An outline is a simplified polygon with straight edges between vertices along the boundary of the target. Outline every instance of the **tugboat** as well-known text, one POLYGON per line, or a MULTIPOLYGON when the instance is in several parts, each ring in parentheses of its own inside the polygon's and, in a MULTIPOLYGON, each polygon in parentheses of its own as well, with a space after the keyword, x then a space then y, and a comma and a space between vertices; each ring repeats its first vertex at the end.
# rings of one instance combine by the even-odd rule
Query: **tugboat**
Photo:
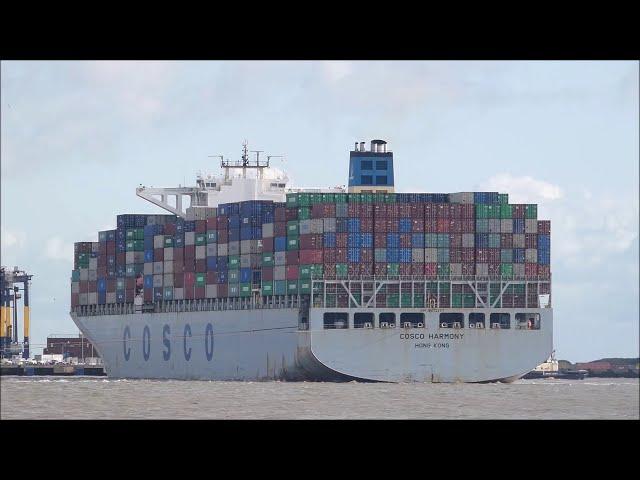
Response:
POLYGON ((588 370, 560 370, 558 362, 555 357, 555 350, 553 350, 549 358, 543 363, 539 365, 533 370, 522 377, 524 379, 537 379, 541 378, 562 379, 566 379, 583 380, 588 374, 588 370))

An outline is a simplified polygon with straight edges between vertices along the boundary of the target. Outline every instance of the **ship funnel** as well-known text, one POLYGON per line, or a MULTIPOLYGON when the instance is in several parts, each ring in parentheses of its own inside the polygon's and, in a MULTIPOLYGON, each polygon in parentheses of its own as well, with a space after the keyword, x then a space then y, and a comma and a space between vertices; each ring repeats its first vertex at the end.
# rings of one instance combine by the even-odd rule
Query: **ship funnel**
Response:
POLYGON ((360 142, 360 151, 365 151, 365 142, 360 142))
POLYGON ((354 151, 358 151, 358 142, 355 142, 355 146, 354 151))

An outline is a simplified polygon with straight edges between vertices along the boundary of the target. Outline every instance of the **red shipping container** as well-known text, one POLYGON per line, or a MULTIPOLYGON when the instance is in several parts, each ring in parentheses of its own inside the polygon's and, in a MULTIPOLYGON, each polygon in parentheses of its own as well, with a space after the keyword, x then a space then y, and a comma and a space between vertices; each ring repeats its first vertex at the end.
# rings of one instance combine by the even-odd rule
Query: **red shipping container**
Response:
POLYGON ((182 274, 184 271, 184 261, 182 260, 174 260, 173 263, 173 273, 177 273, 182 274))
POLYGON ((426 220, 436 219, 437 210, 436 205, 432 203, 426 203, 428 204, 424 204, 424 216, 426 220))
POLYGON ((404 203, 399 203, 398 206, 398 215, 402 218, 410 218, 411 216, 411 208, 412 204, 404 203))
POLYGON ((335 257, 336 259, 336 263, 343 263, 347 262, 348 256, 348 252, 346 248, 337 248, 335 257))
POLYGON ((167 235, 171 236, 176 234, 176 224, 172 223, 166 223, 164 227, 164 234, 167 235))
POLYGON ((500 249, 498 248, 489 248, 488 250, 487 248, 488 254, 488 262, 491 263, 499 263, 501 262, 501 258, 500 249))
POLYGON ((476 249, 475 252, 475 261, 478 263, 487 263, 489 260, 489 254, 488 249, 476 249))
POLYGON ((282 237, 287 235, 287 227, 286 222, 275 222, 274 225, 274 237, 282 237))
POLYGON ((205 287, 203 286, 199 287, 195 287, 195 290, 194 295, 195 299, 204 299, 205 297, 205 287))
POLYGON ((348 244, 348 233, 336 233, 336 247, 340 249, 341 248, 347 248, 348 244))
POLYGON ((525 276, 528 277, 536 277, 538 273, 538 265, 535 263, 525 263, 525 276))
POLYGON ((425 228, 424 220, 422 218, 418 219, 419 218, 413 218, 412 221, 412 232, 417 233, 423 233, 425 228))
POLYGON ((209 230, 216 230, 217 228, 217 221, 216 217, 211 217, 206 220, 206 229, 209 230))
POLYGON ((512 218, 524 219, 525 217, 525 205, 521 204, 513 204, 512 207, 512 218))
POLYGON ((299 236, 300 244, 300 250, 322 249, 323 245, 323 234, 305 234, 299 236))
POLYGON ((353 277, 358 277, 361 275, 360 270, 361 263, 348 263, 348 276, 353 277))
POLYGON ((436 204, 436 217, 439 219, 449 219, 450 217, 450 213, 449 204, 436 204))
POLYGON ((130 290, 134 290, 136 285, 136 278, 130 277, 129 277, 125 279, 125 289, 130 290))
POLYGON ((422 203, 411 203, 413 204, 409 204, 410 212, 410 217, 413 219, 419 219, 423 220, 424 218, 424 204, 422 203))
POLYGON ((229 223, 228 220, 228 216, 226 215, 218 215, 216 218, 216 229, 219 230, 228 230, 229 223))
POLYGON ((463 220, 460 218, 452 218, 454 219, 450 219, 449 227, 449 231, 453 233, 462 233, 463 231, 463 220))
POLYGON ((262 267, 262 280, 265 281, 272 281, 273 279, 273 267, 262 267))
POLYGON ((373 232, 374 225, 374 221, 372 216, 364 218, 360 218, 360 231, 363 232, 373 232))
POLYGON ((424 275, 424 269, 425 271, 424 263, 412 263, 411 266, 411 274, 413 275, 417 275, 421 276, 424 275))
POLYGON ((79 284, 79 293, 88 293, 89 291, 89 282, 87 281, 80 281, 79 284))
POLYGON ((122 252, 123 253, 117 253, 116 256, 116 265, 125 265, 126 263, 126 253, 122 252))
POLYGON ((452 248, 461 248, 462 246, 462 234, 458 233, 451 233, 449 236, 449 247, 452 248))
POLYGON ((411 248, 412 246, 412 235, 409 233, 400 233, 399 236, 400 244, 400 248, 411 248))
POLYGON ((299 269, 297 265, 287 265, 285 274, 287 280, 294 280, 298 279, 299 275, 299 269))
POLYGON ((504 233, 500 235, 500 244, 501 248, 513 248, 513 234, 504 233))
POLYGON ((425 263, 425 269, 424 267, 425 275, 426 276, 431 278, 437 276, 437 263, 425 263))
POLYGON ((106 242, 100 242, 99 244, 98 251, 99 255, 106 255, 106 242))
POLYGON ((537 247, 537 234, 525 234, 525 248, 532 249, 536 249, 537 247))
POLYGON ((108 241, 106 247, 106 251, 107 255, 115 255, 116 252, 115 247, 115 242, 113 241, 108 241))
POLYGON ((108 278, 106 282, 106 286, 107 290, 106 291, 111 293, 115 292, 116 288, 116 279, 114 278, 108 278))
POLYGON ((437 221, 437 225, 436 229, 437 233, 448 233, 450 230, 450 224, 449 219, 439 218, 437 221))
POLYGON ((183 271, 186 272, 190 273, 194 273, 195 271, 195 259, 190 259, 184 261, 183 271))
POLYGON ((386 219, 382 218, 378 218, 376 217, 374 221, 374 232, 379 233, 383 233, 387 232, 387 224, 386 219))
POLYGON ((206 220, 196 220, 195 223, 195 233, 206 233, 207 229, 207 224, 206 220))
POLYGON ((298 219, 298 209, 296 208, 286 208, 285 211, 285 220, 288 221, 294 220, 298 219))
POLYGON ((364 264, 368 263, 372 263, 374 257, 372 248, 361 248, 360 251, 360 262, 364 264))
POLYGON ((184 258, 184 248, 182 247, 174 247, 173 250, 173 260, 174 262, 179 261, 183 262, 184 258))
POLYGON ((287 251, 285 254, 285 263, 288 265, 298 265, 299 261, 299 255, 297 250, 292 250, 294 251, 287 251))
POLYGON ((206 272, 206 259, 198 259, 196 260, 195 261, 195 272, 199 273, 203 273, 206 272))
POLYGON ((462 266, 462 275, 475 275, 475 264, 473 263, 463 263, 462 266))
POLYGON ((461 207, 461 213, 463 218, 468 219, 474 219, 475 217, 474 205, 472 204, 462 204, 461 207))
POLYGON ((307 264, 318 263, 318 264, 323 262, 323 250, 300 250, 299 255, 299 260, 300 264, 307 264))
POLYGON ((540 234, 550 234, 550 221, 546 220, 542 220, 544 221, 538 221, 537 224, 537 232, 540 234))
POLYGON ((195 297, 195 288, 193 285, 189 286, 184 285, 186 286, 183 289, 184 300, 185 299, 194 299, 195 297))
POLYGON ((274 221, 277 222, 286 222, 286 218, 285 207, 276 207, 274 210, 274 221))
POLYGON ((163 261, 164 259, 164 248, 155 248, 154 251, 153 260, 156 261, 163 261))
POLYGON ((126 289, 125 292, 125 301, 128 302, 133 302, 133 301, 135 297, 135 290, 133 289, 126 289))
POLYGON ((462 263, 462 249, 460 248, 450 248, 449 252, 450 256, 450 262, 453 263, 462 263))
POLYGON ((382 232, 382 233, 375 232, 377 233, 374 233, 374 248, 386 248, 386 242, 387 238, 386 233, 382 232))
POLYGON ((217 242, 218 244, 223 243, 228 243, 229 236, 228 231, 227 229, 221 230, 223 229, 218 229, 217 232, 217 242))
POLYGON ((100 255, 97 258, 97 267, 106 267, 107 263, 106 253, 105 255, 98 254, 100 255))
POLYGON ((217 283, 217 271, 207 271, 206 274, 206 284, 209 285, 213 285, 217 283))
POLYGON ((223 284, 218 284, 217 290, 218 296, 219 297, 227 297, 228 295, 228 285, 225 283, 221 283, 223 284))
POLYGON ((538 275, 541 277, 545 278, 549 278, 550 276, 550 266, 548 265, 538 265, 538 275))
MULTIPOLYGON (((184 284, 184 274, 182 273, 178 273, 174 272, 173 275, 173 284, 174 288, 183 288, 184 284)), ((216 272, 211 272, 214 273, 216 272)))
POLYGON ((192 272, 188 272, 184 273, 184 286, 185 288, 192 287, 195 283, 195 274, 192 272))
POLYGON ((374 218, 380 218, 386 216, 386 204, 376 203, 375 203, 373 209, 374 207, 374 218))
POLYGON ((462 217, 462 205, 460 204, 449 204, 449 212, 450 218, 455 219, 463 218, 462 217))
POLYGON ((270 253, 274 252, 274 237, 265 237, 263 238, 262 239, 262 251, 266 253, 270 253))
POLYGON ((411 263, 400 263, 399 266, 399 275, 404 276, 410 276, 412 273, 411 263))
POLYGON ((324 276, 327 278, 334 278, 336 274, 336 267, 335 263, 325 263, 324 266, 324 276))
POLYGON ((184 257, 185 261, 187 260, 191 260, 195 259, 195 245, 185 245, 184 250, 184 257))
POLYGON ((374 264, 374 275, 377 276, 385 276, 387 273, 387 263, 381 262, 374 264))
POLYGON ((144 302, 152 302, 153 300, 153 289, 151 288, 145 288, 143 292, 143 296, 144 302))
POLYGON ((71 296, 71 307, 75 307, 79 305, 79 294, 77 293, 72 293, 71 296))
POLYGON ((475 260, 474 251, 474 248, 462 248, 462 261, 467 263, 476 261, 475 260))
POLYGON ((373 276, 374 272, 373 269, 373 265, 372 263, 368 263, 366 264, 361 264, 361 275, 366 276, 373 276))
POLYGON ((336 263, 336 249, 334 248, 327 248, 323 250, 323 258, 325 263, 336 263))
POLYGON ((425 220, 425 233, 436 233, 437 231, 437 222, 439 222, 435 219, 429 219, 425 220))
POLYGON ((501 264, 499 263, 488 263, 488 275, 493 276, 500 276, 501 274, 501 264))

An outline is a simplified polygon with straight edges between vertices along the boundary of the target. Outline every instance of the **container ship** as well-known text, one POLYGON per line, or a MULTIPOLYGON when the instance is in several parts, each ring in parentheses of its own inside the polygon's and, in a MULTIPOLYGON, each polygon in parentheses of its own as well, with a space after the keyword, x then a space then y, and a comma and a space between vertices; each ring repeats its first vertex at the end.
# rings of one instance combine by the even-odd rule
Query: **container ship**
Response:
POLYGON ((245 141, 240 161, 220 159, 220 174, 198 174, 194 187, 156 188, 139 186, 135 194, 165 210, 157 215, 118 214, 115 229, 98 232, 98 242, 76 242, 71 280, 71 318, 102 356, 108 376, 118 378, 241 380, 427 382, 512 382, 546 361, 552 350, 553 321, 551 304, 550 221, 538 220, 536 204, 509 204, 508 194, 496 192, 400 193, 394 190, 394 157, 384 140, 373 140, 367 149, 364 142, 356 143, 349 157, 348 185, 326 188, 293 189, 285 172, 270 165, 272 157, 250 159, 245 141))

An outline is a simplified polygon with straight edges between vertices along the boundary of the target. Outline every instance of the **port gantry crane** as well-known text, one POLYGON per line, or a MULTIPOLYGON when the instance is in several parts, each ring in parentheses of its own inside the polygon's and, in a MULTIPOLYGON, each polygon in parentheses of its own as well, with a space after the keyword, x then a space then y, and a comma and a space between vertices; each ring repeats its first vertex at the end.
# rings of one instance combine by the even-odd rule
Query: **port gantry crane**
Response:
POLYGON ((23 326, 24 336, 22 346, 22 354, 23 358, 28 359, 30 354, 29 347, 30 312, 29 301, 29 284, 33 275, 30 275, 16 266, 13 270, 4 267, 0 267, 0 358, 9 357, 14 354, 20 353, 20 344, 18 338, 18 299, 23 298, 23 326), (19 294, 20 288, 18 284, 22 284, 23 296, 19 294))

